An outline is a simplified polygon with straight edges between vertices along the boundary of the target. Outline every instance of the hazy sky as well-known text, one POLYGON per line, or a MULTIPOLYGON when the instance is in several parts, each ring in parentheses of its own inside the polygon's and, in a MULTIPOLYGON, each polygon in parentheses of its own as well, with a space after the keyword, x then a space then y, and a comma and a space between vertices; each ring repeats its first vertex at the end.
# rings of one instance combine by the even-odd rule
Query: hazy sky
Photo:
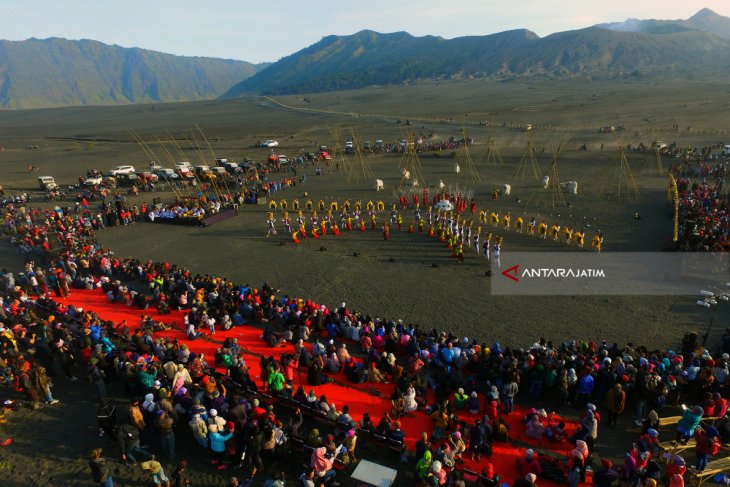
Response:
POLYGON ((670 19, 687 18, 705 6, 723 15, 730 16, 730 0, 390 0, 116 0, 0 0, 4 20, 0 37, 12 40, 49 37, 84 38, 130 47, 134 46, 176 54, 232 58, 255 62, 276 60, 314 43, 329 34, 351 34, 365 28, 383 32, 407 31, 415 35, 433 34, 449 38, 467 35, 483 35, 516 28, 527 28, 542 36, 558 31, 576 29, 603 22, 624 20, 628 17, 670 19))

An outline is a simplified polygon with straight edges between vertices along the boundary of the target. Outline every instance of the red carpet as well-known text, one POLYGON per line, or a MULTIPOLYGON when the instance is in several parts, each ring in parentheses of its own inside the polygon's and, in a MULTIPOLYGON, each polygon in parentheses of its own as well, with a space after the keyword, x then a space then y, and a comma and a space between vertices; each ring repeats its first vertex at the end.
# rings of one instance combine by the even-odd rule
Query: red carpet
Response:
MULTIPOLYGON (((72 290, 71 296, 61 302, 96 312, 104 320, 111 320, 116 324, 126 320, 132 331, 140 325, 142 315, 152 315, 154 319, 173 326, 172 330, 157 332, 159 336, 176 339, 198 353, 204 353, 208 362, 212 363, 215 352, 220 345, 206 340, 188 340, 182 329, 184 320, 182 311, 174 311, 166 315, 160 315, 153 309, 143 311, 119 304, 108 303, 104 294, 99 290, 72 290)), ((325 395, 329 402, 334 402, 338 409, 347 404, 354 419, 358 422, 367 411, 376 423, 383 414, 391 409, 389 398, 394 389, 394 384, 347 384, 330 383, 316 388, 317 396, 325 395), (366 392, 373 387, 379 390, 383 399, 366 392)), ((293 352, 293 347, 288 344, 275 350, 269 347, 261 338, 262 330, 252 326, 242 326, 226 331, 217 331, 211 338, 221 343, 226 338, 235 336, 246 357, 251 376, 263 390, 260 378, 259 357, 253 354, 277 357, 286 352, 293 352)), ((516 459, 524 456, 524 449, 503 443, 494 443, 492 460, 496 473, 500 475, 503 481, 512 484, 517 475, 516 459)), ((539 442, 525 436, 522 421, 526 410, 515 407, 515 413, 506 417, 511 429, 511 437, 525 443, 566 455, 571 448, 567 442, 556 444, 543 440, 539 442)), ((430 433, 434 430, 432 420, 420 411, 401 418, 402 428, 406 435, 407 449, 412 450, 423 431, 430 433)), ((480 473, 482 467, 478 463, 470 461, 465 454, 465 467, 480 473)), ((566 436, 575 432, 576 424, 566 421, 566 436)), ((471 423, 477 417, 464 411, 459 414, 471 423)), ((347 383, 344 372, 332 376, 341 382, 347 383)), ((307 392, 313 387, 306 385, 306 374, 302 372, 303 386, 307 392)), ((540 478, 538 484, 547 486, 558 485, 540 478)), ((299 376, 295 375, 295 386, 300 385, 299 376)), ((586 485, 590 485, 590 476, 586 485)))

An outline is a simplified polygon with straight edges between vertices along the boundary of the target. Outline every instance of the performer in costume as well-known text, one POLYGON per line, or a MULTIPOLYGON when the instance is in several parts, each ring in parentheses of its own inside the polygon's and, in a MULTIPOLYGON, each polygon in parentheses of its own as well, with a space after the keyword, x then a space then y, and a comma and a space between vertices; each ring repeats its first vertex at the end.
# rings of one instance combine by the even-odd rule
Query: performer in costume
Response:
POLYGON ((275 227, 276 219, 274 219, 274 216, 273 212, 269 212, 268 215, 267 226, 268 224, 268 231, 266 236, 267 238, 271 235, 277 235, 277 232, 275 227))

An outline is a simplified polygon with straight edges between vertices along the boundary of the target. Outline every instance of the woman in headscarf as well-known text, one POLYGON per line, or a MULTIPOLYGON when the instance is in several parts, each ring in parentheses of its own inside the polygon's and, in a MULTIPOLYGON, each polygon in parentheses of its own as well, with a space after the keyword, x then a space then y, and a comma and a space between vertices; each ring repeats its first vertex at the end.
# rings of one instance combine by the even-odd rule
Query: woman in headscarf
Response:
POLYGON ((674 474, 670 479, 669 483, 669 487, 684 487, 684 480, 683 476, 678 474, 674 474))
POLYGON ((371 361, 370 367, 368 370, 368 383, 385 383, 385 377, 377 368, 375 363, 371 361))
POLYGON ((439 440, 445 436, 445 431, 448 426, 449 418, 445 410, 441 409, 437 409, 431 416, 434 422, 434 430, 432 436, 433 440, 439 440))
POLYGON ((461 432, 455 430, 448 438, 447 436, 447 441, 453 452, 454 459, 462 460, 462 455, 466 450, 466 446, 462 438, 461 432))
POLYGON ((319 432, 317 428, 313 428, 309 433, 306 440, 306 443, 308 446, 316 448, 320 446, 322 442, 322 439, 319 432))
POLYGON ((333 459, 327 458, 326 454, 328 449, 324 447, 319 447, 314 449, 311 456, 311 466, 315 472, 315 476, 321 478, 324 483, 327 483, 331 480, 336 483, 336 472, 333 468, 333 459))
POLYGON ((446 482, 446 473, 443 469, 440 461, 436 460, 432 464, 430 468, 430 472, 437 480, 439 485, 444 485, 446 482))
POLYGON ((419 479, 424 480, 427 473, 432 464, 432 454, 430 450, 426 450, 423 456, 417 463, 415 470, 416 475, 419 479))
POLYGON ((398 419, 406 414, 406 405, 404 397, 396 390, 391 397, 391 415, 394 419, 398 419))
POLYGON ((357 437, 354 429, 351 429, 346 432, 345 437, 344 445, 347 449, 348 454, 350 458, 350 462, 353 463, 357 462, 356 455, 355 457, 355 452, 357 444, 357 437))
POLYGON ((417 410, 418 406, 416 399, 416 393, 415 388, 411 385, 409 385, 403 398, 405 402, 405 408, 406 414, 417 410))
POLYGON ((467 401, 467 409, 469 413, 474 415, 479 414, 480 408, 480 402, 476 391, 472 391, 467 401))
POLYGON ((346 347, 346 343, 341 343, 338 345, 337 352, 337 356, 339 360, 342 364, 346 363, 350 358, 350 355, 346 347))
POLYGON ((635 485, 638 474, 638 470, 635 458, 631 455, 628 452, 625 456, 625 461, 620 473, 620 481, 627 485, 635 485))
POLYGON ((192 379, 189 373, 183 364, 178 364, 176 372, 173 379, 173 394, 177 394, 178 390, 184 386, 192 384, 192 379))

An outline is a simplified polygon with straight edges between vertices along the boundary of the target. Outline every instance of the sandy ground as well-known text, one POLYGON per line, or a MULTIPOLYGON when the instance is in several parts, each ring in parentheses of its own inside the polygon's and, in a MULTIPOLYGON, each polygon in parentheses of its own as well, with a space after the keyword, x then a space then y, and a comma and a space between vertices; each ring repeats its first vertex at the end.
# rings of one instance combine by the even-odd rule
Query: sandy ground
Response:
MULTIPOLYGON (((450 188, 473 192, 481 208, 552 221, 604 232, 606 251, 660 251, 672 233, 665 178, 639 174, 645 163, 640 156, 629 156, 642 192, 639 202, 609 200, 590 183, 615 163, 617 145, 660 139, 685 145, 703 145, 725 141, 728 117, 722 109, 709 118, 706 93, 714 92, 713 107, 730 105, 730 94, 712 83, 650 84, 495 83, 469 82, 378 88, 348 92, 279 99, 285 105, 326 110, 318 114, 285 108, 263 99, 100 108, 0 112, 0 167, 6 192, 36 191, 35 176, 51 174, 64 186, 71 185, 90 167, 108 169, 120 163, 144 167, 149 160, 127 132, 134 128, 148 141, 163 165, 185 158, 200 165, 191 130, 198 124, 205 132, 217 157, 264 157, 266 150, 251 148, 257 139, 276 138, 282 143, 279 152, 291 156, 334 142, 330 133, 332 126, 365 140, 395 141, 411 130, 435 134, 435 138, 459 137, 463 125, 476 140, 471 156, 478 161, 492 135, 506 163, 501 166, 478 165, 483 182, 476 185, 464 170, 457 176, 447 152, 439 159, 426 152, 420 160, 427 185, 434 186, 441 178, 450 188), (553 207, 535 182, 518 180, 512 177, 527 140, 517 127, 527 122, 540 127, 532 134, 542 172, 548 168, 552 143, 570 139, 559 161, 560 180, 578 180, 582 188, 569 207, 553 207), (491 201, 491 189, 508 181, 513 186, 512 198, 491 201), (617 136, 597 134, 595 126, 624 124, 627 130, 617 136), (175 137, 178 147, 167 142, 168 156, 157 141, 175 137), (488 119, 497 127, 489 129, 469 124, 488 119), (412 116, 415 125, 405 128, 394 123, 412 116), (28 163, 40 167, 40 174, 27 173, 28 163), (589 146, 587 153, 576 150, 583 142, 589 146), (450 123, 425 120, 451 118, 450 123)), ((711 313, 695 305, 695 297, 551 297, 523 298, 490 296, 486 262, 468 252, 465 263, 457 263, 442 245, 422 234, 393 231, 389 242, 383 242, 379 232, 349 232, 296 246, 284 236, 265 238, 267 208, 247 206, 236 217, 206 229, 146 224, 104 230, 98 237, 119 255, 171 261, 202 273, 220 274, 257 286, 266 281, 283 293, 309 297, 333 307, 344 301, 349 306, 375 315, 453 331, 463 336, 527 346, 540 336, 557 341, 590 338, 667 347, 676 347, 685 331, 705 331, 711 313)), ((89 485, 85 455, 88 448, 97 444, 93 404, 87 383, 59 384, 58 396, 63 404, 34 412, 16 412, 0 432, 17 438, 13 447, 0 450, 0 484, 5 485, 89 485)), ((374 174, 385 182, 385 192, 376 195, 372 181, 349 182, 342 172, 315 176, 309 167, 307 184, 278 196, 290 200, 307 190, 312 200, 395 200, 399 178, 398 156, 369 158, 374 174)), ((503 254, 531 250, 566 250, 562 245, 505 232, 503 254)), ((115 463, 115 479, 121 485, 139 485, 139 471, 115 463)), ((0 266, 17 269, 21 263, 6 239, 0 241, 0 266)), ((224 478, 195 463, 196 485, 221 485, 224 478)), ((717 311, 711 344, 729 322, 726 308, 717 311)), ((152 194, 143 194, 137 201, 151 200, 152 194)), ((403 216, 407 224, 412 218, 411 209, 403 216)), ((170 198, 170 192, 153 195, 170 198)))

